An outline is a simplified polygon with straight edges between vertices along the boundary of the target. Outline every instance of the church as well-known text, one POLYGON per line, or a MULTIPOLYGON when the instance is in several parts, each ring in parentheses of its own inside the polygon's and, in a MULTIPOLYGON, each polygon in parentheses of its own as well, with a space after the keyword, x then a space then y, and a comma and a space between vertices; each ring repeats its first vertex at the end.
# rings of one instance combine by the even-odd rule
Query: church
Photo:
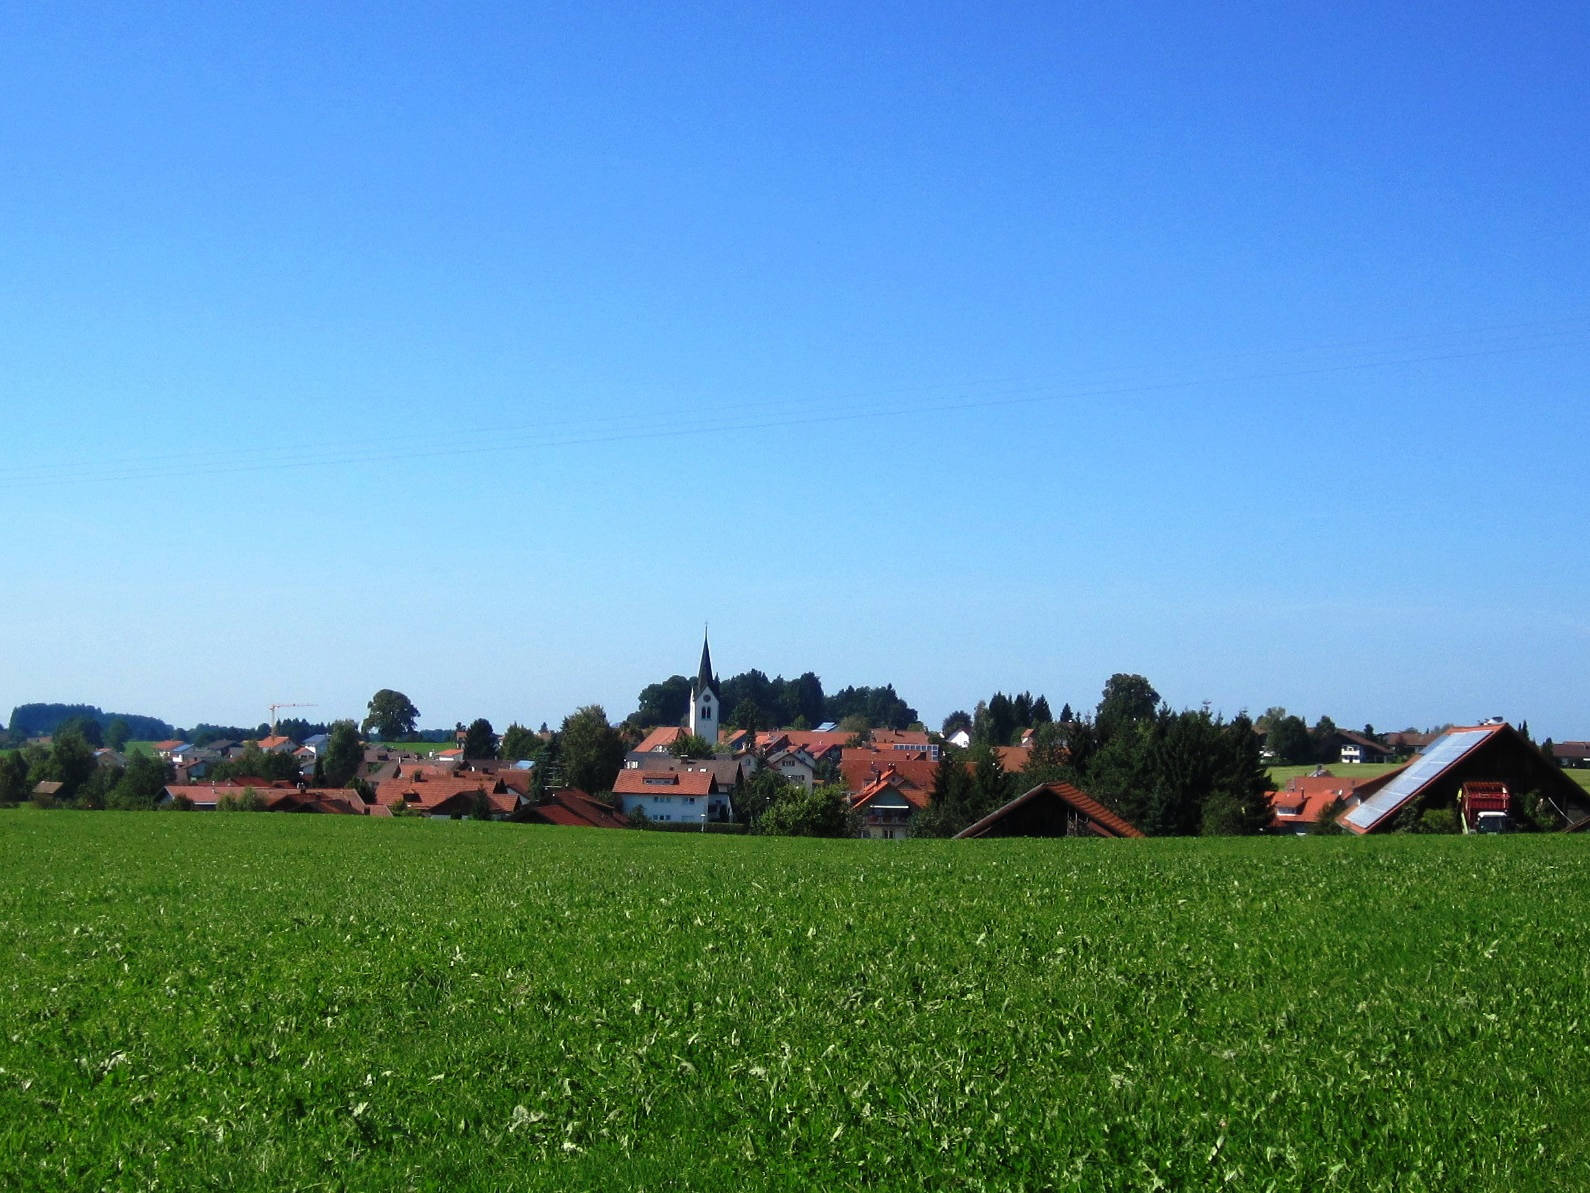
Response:
POLYGON ((712 669, 708 640, 705 632, 698 674, 691 687, 691 702, 688 720, 689 731, 714 747, 718 743, 721 718, 721 695, 718 680, 712 669))

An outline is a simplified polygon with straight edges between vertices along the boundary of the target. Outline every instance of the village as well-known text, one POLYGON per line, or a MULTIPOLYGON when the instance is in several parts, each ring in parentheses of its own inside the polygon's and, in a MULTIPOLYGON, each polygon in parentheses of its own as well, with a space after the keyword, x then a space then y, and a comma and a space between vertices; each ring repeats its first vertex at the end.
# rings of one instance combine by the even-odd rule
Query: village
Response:
MULTIPOLYGON (((1144 836, 1122 799, 1088 793, 1073 762, 1086 726, 1074 721, 1020 727, 1006 744, 976 743, 970 726, 945 724, 946 732, 837 724, 759 729, 726 725, 721 685, 705 639, 682 725, 611 727, 591 709, 578 714, 600 741, 596 757, 580 765, 558 758, 554 732, 514 729, 499 739, 484 722, 455 731, 451 745, 362 740, 349 722, 296 739, 275 731, 252 740, 154 741, 149 750, 164 769, 144 806, 191 811, 252 811, 489 820, 588 828, 715 832, 762 832, 901 840, 914 836, 1144 836)), ((1320 833, 1578 831, 1590 825, 1590 793, 1569 772, 1590 768, 1590 741, 1537 744, 1498 716, 1440 732, 1373 734, 1332 728, 1314 748, 1327 754, 1308 768, 1286 768, 1284 781, 1252 785, 1252 805, 1223 831, 1296 835, 1320 833)), ((1278 734, 1235 721, 1244 754, 1269 777, 1276 756, 1265 740, 1278 734)), ((72 797, 66 776, 34 780, 28 794, 40 804, 72 797)), ((93 751, 96 767, 124 767, 128 760, 108 745, 93 751)))

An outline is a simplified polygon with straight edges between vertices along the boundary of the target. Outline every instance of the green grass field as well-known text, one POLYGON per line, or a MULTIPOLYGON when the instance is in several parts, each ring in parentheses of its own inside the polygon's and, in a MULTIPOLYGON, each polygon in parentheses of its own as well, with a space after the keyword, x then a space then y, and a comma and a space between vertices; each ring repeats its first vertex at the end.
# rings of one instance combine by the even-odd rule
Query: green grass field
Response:
MULTIPOLYGON (((1361 780, 1377 777, 1401 765, 1394 763, 1378 764, 1332 764, 1327 767, 1331 774, 1338 777, 1361 780)), ((1275 766, 1269 768, 1270 781, 1277 790, 1284 787, 1287 781, 1294 777, 1311 775, 1315 769, 1315 764, 1289 766, 1275 766)))
POLYGON ((1560 837, 866 843, 540 829, 496 824, 251 815, 80 814, 19 809, 0 818, 0 1188, 707 1189, 1561 1189, 1590 1187, 1589 951, 1590 840, 1560 837))

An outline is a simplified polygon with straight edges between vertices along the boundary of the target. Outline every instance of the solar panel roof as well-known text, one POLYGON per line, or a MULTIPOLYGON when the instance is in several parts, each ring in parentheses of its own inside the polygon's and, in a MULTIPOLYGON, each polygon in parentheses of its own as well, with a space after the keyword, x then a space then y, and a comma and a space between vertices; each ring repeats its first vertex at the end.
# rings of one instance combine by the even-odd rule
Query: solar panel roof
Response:
POLYGON ((1394 812, 1446 769, 1498 731, 1498 725, 1450 730, 1433 741, 1423 753, 1386 785, 1343 816, 1341 822, 1357 832, 1366 832, 1394 812))

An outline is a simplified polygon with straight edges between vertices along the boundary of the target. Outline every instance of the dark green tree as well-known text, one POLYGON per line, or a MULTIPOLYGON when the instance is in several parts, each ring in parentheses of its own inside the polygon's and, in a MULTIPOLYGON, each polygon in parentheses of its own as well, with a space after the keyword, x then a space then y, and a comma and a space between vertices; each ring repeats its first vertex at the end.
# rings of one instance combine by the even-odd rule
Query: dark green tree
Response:
POLYGON ((130 757, 116 784, 109 793, 106 806, 119 810, 149 810, 154 808, 165 787, 171 780, 171 768, 169 764, 151 755, 139 753, 130 757))
POLYGON ((1288 714, 1275 721, 1269 727, 1264 744, 1278 765, 1300 765, 1316 760, 1317 752, 1307 726, 1301 717, 1288 714))
POLYGON ((54 734, 41 778, 62 783, 62 787, 56 797, 59 802, 67 802, 75 798, 79 790, 95 773, 97 766, 92 747, 76 730, 67 729, 54 734))
POLYGON ((540 753, 544 744, 543 739, 533 731, 515 722, 510 724, 502 736, 499 746, 499 755, 502 759, 516 761, 532 759, 540 753))
POLYGON ((913 836, 936 837, 950 837, 974 821, 972 775, 965 763, 962 752, 951 747, 941 749, 939 762, 935 775, 935 783, 928 807, 914 816, 911 831, 913 836))
POLYGON ((1120 725, 1151 720, 1155 715, 1161 702, 1160 696, 1145 677, 1136 674, 1116 673, 1106 682, 1097 710, 1095 721, 1101 736, 1108 738, 1120 725))
POLYGON ((960 731, 964 730, 970 733, 973 725, 973 718, 971 714, 959 708, 946 716, 941 725, 941 734, 947 738, 960 731))
POLYGON ((648 686, 639 693, 637 710, 627 718, 628 723, 639 727, 672 726, 683 723, 689 710, 691 694, 691 681, 683 675, 674 675, 662 682, 648 686))
POLYGON ((344 787, 357 776, 363 762, 363 747, 357 727, 351 719, 335 721, 331 726, 323 755, 316 760, 324 786, 338 788, 344 787))
POLYGON ((66 733, 74 733, 81 737, 90 747, 99 748, 103 746, 103 728, 98 718, 91 716, 73 716, 55 729, 56 736, 66 733))
POLYGON ((669 751, 677 758, 706 759, 713 757, 714 747, 699 735, 684 733, 677 736, 669 751))
POLYGON ((104 744, 118 751, 123 750, 130 737, 130 729, 126 720, 117 716, 109 722, 104 731, 104 744))
POLYGON ((1330 764, 1340 762, 1340 747, 1337 741, 1337 727, 1330 717, 1322 715, 1310 731, 1310 736, 1313 748, 1313 760, 1322 764, 1330 764))
POLYGON ((217 780, 257 778, 272 781, 297 781, 301 776, 298 762, 291 753, 261 751, 256 743, 249 743, 237 757, 214 765, 210 771, 210 778, 217 780))
POLYGON ((463 746, 463 756, 467 759, 493 759, 497 757, 497 737, 489 720, 485 718, 477 718, 466 728, 463 746))
POLYGON ((747 697, 740 700, 734 707, 725 723, 729 727, 747 730, 754 733, 762 722, 760 712, 754 700, 747 697))
POLYGON ((559 732, 559 750, 562 774, 565 783, 591 794, 610 791, 623 762, 625 743, 618 731, 608 723, 605 711, 601 706, 593 704, 582 708, 566 717, 559 732))
POLYGON ((28 764, 21 751, 13 751, 6 753, 0 753, 0 806, 19 804, 28 799, 31 789, 28 779, 28 764))
POLYGON ((368 706, 368 714, 362 723, 362 731, 366 734, 374 734, 385 741, 396 741, 413 735, 420 712, 405 694, 392 689, 381 689, 372 696, 368 706))

